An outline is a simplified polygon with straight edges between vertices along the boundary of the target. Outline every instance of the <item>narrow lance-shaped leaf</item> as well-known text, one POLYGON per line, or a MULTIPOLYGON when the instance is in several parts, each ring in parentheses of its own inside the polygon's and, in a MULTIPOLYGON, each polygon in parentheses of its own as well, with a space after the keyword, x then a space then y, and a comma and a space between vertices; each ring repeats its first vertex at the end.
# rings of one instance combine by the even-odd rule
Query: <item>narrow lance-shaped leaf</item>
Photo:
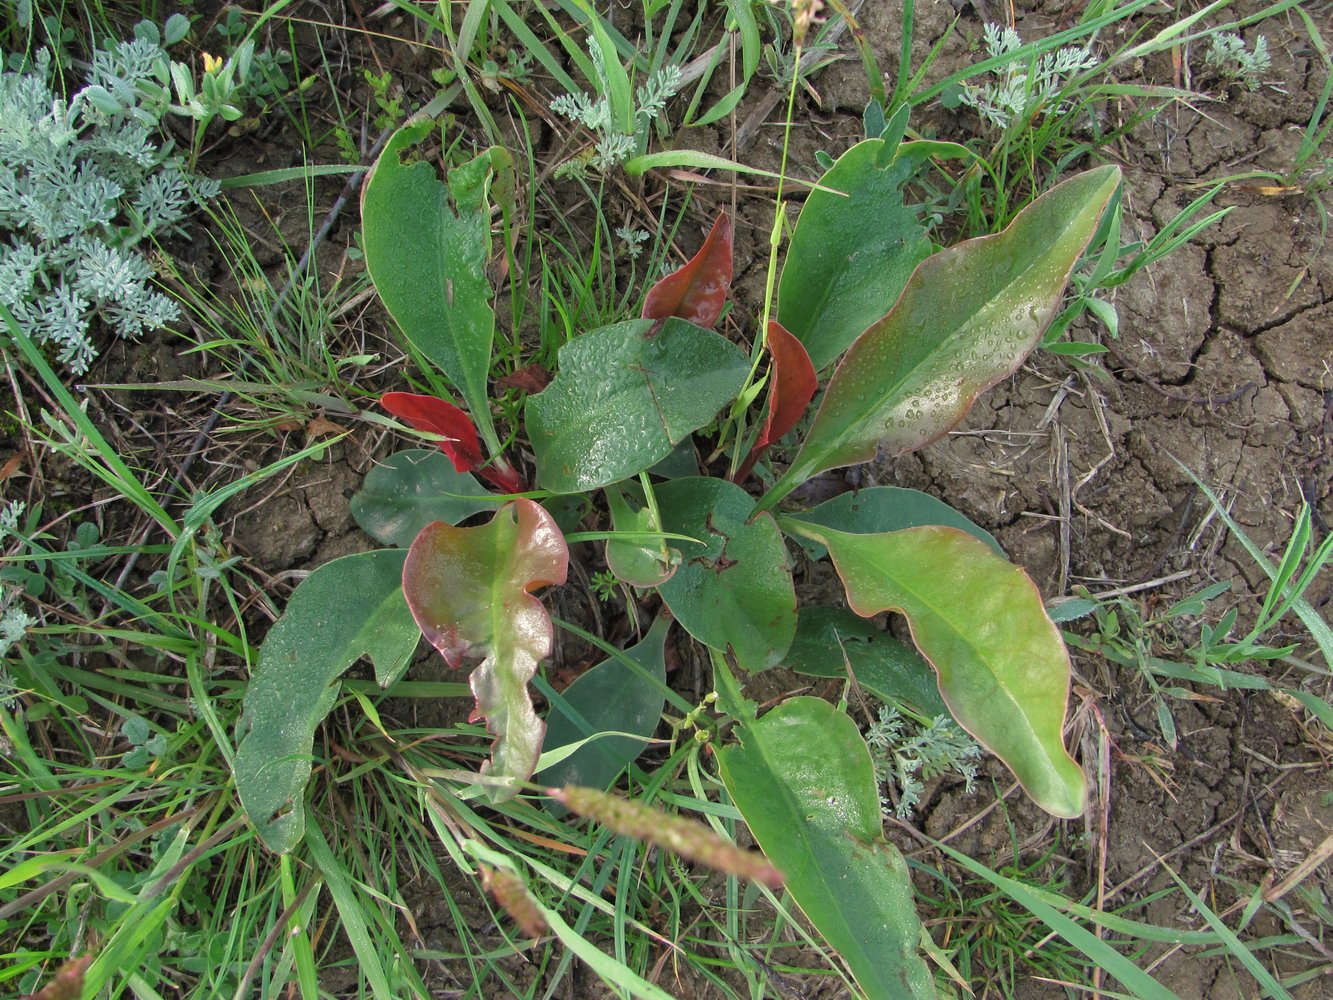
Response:
POLYGON ((735 477, 736 482, 743 482, 748 476, 755 463, 769 446, 792 430, 805 412, 818 387, 817 373, 803 345, 777 321, 769 321, 767 343, 772 360, 767 414, 761 432, 744 464, 735 477))
POLYGON ((448 401, 429 395, 401 392, 391 392, 381 395, 380 404, 391 413, 408 422, 417 429, 439 435, 439 447, 451 461, 456 471, 463 473, 476 471, 498 488, 507 493, 523 492, 525 485, 512 468, 499 462, 494 466, 486 467, 475 427, 466 412, 448 401))
MULTIPOLYGON (((469 679, 476 701, 472 720, 484 718, 495 738, 491 760, 482 766, 482 773, 519 782, 533 774, 541 747, 545 727, 534 711, 527 685, 540 662, 552 648, 552 621, 532 591, 540 587, 564 582, 569 558, 565 541, 551 516, 532 500, 518 499, 502 507, 487 525, 463 529, 439 522, 427 526, 410 547, 403 570, 404 594, 421 631, 451 667, 459 668, 467 656, 483 656, 469 679)), ((503 784, 486 787, 496 802, 513 796, 517 788, 503 784)))
POLYGON ((1064 749, 1062 733, 1070 684, 1070 660, 1058 629, 1048 618, 1035 585, 1021 569, 995 554, 985 543, 954 527, 924 526, 886 533, 855 535, 783 517, 783 528, 826 545, 845 587, 850 607, 866 618, 888 609, 905 615, 915 644, 935 669, 941 694, 955 719, 1008 766, 1035 802, 1053 815, 1073 819, 1085 810, 1086 788, 1083 772, 1064 749))
POLYGON ((300 843, 304 832, 303 795, 311 773, 315 730, 335 704, 338 677, 364 654, 374 662, 377 681, 386 686, 402 675, 421 637, 403 596, 401 578, 405 553, 401 550, 382 550, 349 555, 321 565, 296 587, 284 612, 265 639, 245 697, 240 743, 233 770, 241 802, 266 847, 284 854, 300 843))
POLYGON ((726 213, 720 213, 700 250, 682 267, 659 280, 648 292, 644 302, 642 318, 663 319, 674 316, 708 329, 713 328, 720 317, 730 286, 733 273, 732 224, 726 213))
MULTIPOLYGON (((921 929, 906 863, 896 848, 884 839, 878 790, 870 753, 853 720, 821 698, 793 697, 755 721, 746 721, 737 732, 738 743, 720 748, 717 754, 723 781, 760 847, 786 877, 786 888, 814 926, 845 961, 867 997, 922 1000, 935 997, 930 971, 918 951, 921 929)), ((724 674, 718 678, 720 695, 736 682, 724 674)))
POLYGON ((490 415, 487 388, 494 334, 493 292, 484 270, 491 246, 488 192, 494 165, 506 155, 491 150, 449 170, 445 183, 440 180, 435 165, 427 161, 404 162, 412 146, 422 141, 435 127, 431 121, 405 126, 390 137, 362 191, 362 209, 366 263, 375 288, 403 333, 458 389, 493 457, 498 457, 499 446, 490 415))
POLYGON ((1108 165, 1062 182, 1023 210, 1002 233, 972 240, 930 256, 916 269, 892 310, 858 337, 837 368, 804 443, 793 464, 762 500, 759 508, 768 509, 800 483, 824 470, 870 460, 879 449, 893 456, 910 452, 941 436, 960 421, 980 393, 1016 370, 1054 317, 1071 270, 1094 233, 1106 203, 1119 182, 1119 169, 1108 165))

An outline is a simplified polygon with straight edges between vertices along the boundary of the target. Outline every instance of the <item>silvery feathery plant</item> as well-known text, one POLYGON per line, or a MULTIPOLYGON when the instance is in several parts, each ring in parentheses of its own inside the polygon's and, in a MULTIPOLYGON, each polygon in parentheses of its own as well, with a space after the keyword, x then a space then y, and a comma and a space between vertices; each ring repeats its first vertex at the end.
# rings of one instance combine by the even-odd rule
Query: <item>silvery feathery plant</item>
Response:
MULTIPOLYGON (((1015 122, 1025 121, 1038 113, 1058 115, 1069 109, 1055 99, 1071 75, 1097 66, 1097 61, 1085 48, 1065 47, 1042 56, 1034 65, 1020 58, 993 72, 998 79, 980 86, 966 86, 960 95, 961 102, 974 107, 982 117, 1000 129, 1005 129, 1015 122)), ((996 58, 1017 51, 1022 45, 1021 37, 1012 29, 987 22, 984 29, 984 44, 989 57, 996 58)))
POLYGON ((1237 83, 1252 91, 1259 88, 1262 76, 1271 68, 1271 58, 1266 37, 1262 35, 1256 37, 1253 50, 1247 49, 1245 42, 1239 35, 1231 32, 1223 32, 1210 37, 1209 47, 1203 57, 1204 65, 1226 81, 1237 83))
POLYGON ((95 53, 85 87, 67 99, 52 90, 52 57, 44 51, 20 71, 0 73, 0 302, 12 312, 20 328, 36 342, 53 344, 59 360, 75 375, 85 373, 97 352, 88 334, 95 321, 127 339, 164 326, 178 317, 178 306, 152 287, 153 268, 140 244, 177 226, 193 206, 216 195, 219 185, 190 175, 157 134, 158 123, 171 108, 163 38, 155 30, 95 53))
POLYGON ((666 65, 650 74, 645 82, 636 88, 632 132, 617 126, 610 96, 611 88, 605 54, 596 39, 589 37, 588 44, 597 92, 594 96, 583 93, 560 95, 551 102, 551 110, 584 126, 596 135, 597 142, 587 155, 570 160, 560 168, 561 175, 580 174, 590 166, 599 173, 606 173, 646 148, 649 128, 652 123, 661 119, 667 101, 676 94, 682 83, 682 73, 677 65, 666 65))

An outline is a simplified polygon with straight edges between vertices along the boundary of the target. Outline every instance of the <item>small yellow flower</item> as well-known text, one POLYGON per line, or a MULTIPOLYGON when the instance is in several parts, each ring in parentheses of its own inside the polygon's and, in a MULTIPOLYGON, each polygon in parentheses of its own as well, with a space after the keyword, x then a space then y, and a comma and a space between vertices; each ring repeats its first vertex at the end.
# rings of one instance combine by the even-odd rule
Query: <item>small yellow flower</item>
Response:
POLYGON ((205 74, 211 74, 222 68, 222 59, 211 55, 207 53, 203 53, 202 55, 205 74))

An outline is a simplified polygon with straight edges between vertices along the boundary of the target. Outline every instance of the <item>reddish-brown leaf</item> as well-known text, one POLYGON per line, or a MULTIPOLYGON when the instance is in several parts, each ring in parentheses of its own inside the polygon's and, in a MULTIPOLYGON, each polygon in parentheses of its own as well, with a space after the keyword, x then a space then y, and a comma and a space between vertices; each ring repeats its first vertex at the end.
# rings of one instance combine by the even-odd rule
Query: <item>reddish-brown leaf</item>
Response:
POLYGON ((713 328, 718 321, 730 287, 733 272, 732 253, 732 227, 729 217, 721 212, 699 252, 679 269, 663 278, 652 287, 645 298, 642 317, 650 319, 665 319, 674 315, 703 328, 713 328))
POLYGON ((463 665, 466 656, 483 657, 469 678, 476 704, 470 720, 483 719, 496 738, 491 759, 481 770, 510 783, 487 785, 487 792, 498 802, 517 793, 516 781, 526 780, 535 769, 546 728, 535 712, 527 686, 540 661, 552 652, 553 629, 550 617, 532 591, 566 580, 569 550, 554 519, 533 501, 522 497, 503 506, 487 524, 463 529, 438 521, 424 527, 410 547, 403 568, 403 593, 421 632, 454 669, 463 665))
POLYGON ((449 458, 458 472, 470 472, 482 465, 483 457, 476 429, 468 415, 459 407, 433 396, 402 392, 391 392, 381 395, 380 402, 385 409, 420 430, 440 435, 439 447, 449 458))
POLYGON ((439 446, 459 472, 476 472, 503 493, 521 493, 527 488, 525 482, 503 457, 498 457, 489 465, 485 465, 476 428, 464 410, 451 403, 432 396, 401 392, 390 392, 381 396, 380 403, 390 412, 421 430, 440 435, 439 446))
POLYGON ((535 363, 531 363, 512 373, 501 377, 496 380, 496 386, 501 389, 517 388, 531 395, 539 394, 552 380, 552 374, 542 365, 535 363))
POLYGON ((736 479, 737 483, 743 481, 768 446, 788 433, 804 414, 817 389, 818 383, 817 373, 803 344, 777 321, 771 320, 768 326, 767 344, 772 360, 767 415, 759 437, 736 479))
POLYGON ((772 360, 772 367, 767 417, 756 447, 765 447, 791 431, 806 410, 816 391, 818 384, 817 374, 803 344, 775 320, 769 322, 767 344, 772 360))

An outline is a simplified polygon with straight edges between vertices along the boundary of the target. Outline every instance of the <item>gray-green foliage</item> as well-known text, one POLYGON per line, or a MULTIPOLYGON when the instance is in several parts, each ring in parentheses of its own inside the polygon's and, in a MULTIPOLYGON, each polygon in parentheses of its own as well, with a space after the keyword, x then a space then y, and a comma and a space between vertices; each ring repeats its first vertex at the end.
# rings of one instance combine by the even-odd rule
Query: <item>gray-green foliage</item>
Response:
POLYGON ((1256 38, 1253 50, 1248 50, 1242 37, 1232 32, 1221 32, 1210 37, 1208 50, 1204 53, 1203 61, 1206 66, 1225 80, 1236 82, 1253 91, 1259 87, 1262 76, 1272 67, 1266 36, 1260 35, 1256 38))
POLYGON ((176 226, 193 206, 217 194, 217 184, 190 176, 157 133, 158 123, 170 109, 169 62, 156 29, 125 43, 114 43, 94 54, 85 87, 67 98, 53 90, 52 58, 44 51, 20 71, 0 73, 0 302, 9 308, 23 331, 39 343, 53 343, 60 359, 74 375, 84 373, 97 353, 88 334, 95 321, 128 339, 167 325, 179 315, 176 304, 152 287, 153 268, 142 248, 143 242, 176 226))
POLYGON ((972 792, 982 748, 959 725, 947 716, 937 716, 927 725, 921 725, 903 715, 894 706, 880 708, 879 717, 865 733, 879 783, 897 790, 896 807, 886 798, 880 799, 885 811, 892 809, 900 819, 911 815, 924 789, 923 781, 952 771, 963 778, 968 792, 972 792))
POLYGON ((669 64, 654 72, 636 89, 634 121, 636 131, 632 134, 621 132, 614 126, 604 55, 594 39, 589 38, 588 45, 591 61, 598 78, 595 82, 598 91, 594 96, 583 93, 560 95, 551 102, 551 110, 583 125, 597 136, 597 142, 589 157, 572 160, 561 166, 560 174, 580 173, 589 166, 601 173, 606 173, 638 153, 642 153, 647 143, 649 126, 655 121, 661 121, 667 101, 679 91, 683 78, 680 66, 669 64))
MULTIPOLYGON (((1055 117, 1068 111, 1068 106, 1057 98, 1071 76, 1097 66, 1097 60, 1085 48, 1065 47, 1043 55, 1034 63, 1019 59, 991 72, 995 79, 980 86, 966 86, 959 96, 962 103, 975 107, 982 117, 1000 129, 1006 129, 1013 123, 1026 121, 1040 113, 1055 117)), ((987 56, 994 58, 1006 56, 1022 47, 1022 40, 1012 28, 987 23, 983 31, 987 56)))

